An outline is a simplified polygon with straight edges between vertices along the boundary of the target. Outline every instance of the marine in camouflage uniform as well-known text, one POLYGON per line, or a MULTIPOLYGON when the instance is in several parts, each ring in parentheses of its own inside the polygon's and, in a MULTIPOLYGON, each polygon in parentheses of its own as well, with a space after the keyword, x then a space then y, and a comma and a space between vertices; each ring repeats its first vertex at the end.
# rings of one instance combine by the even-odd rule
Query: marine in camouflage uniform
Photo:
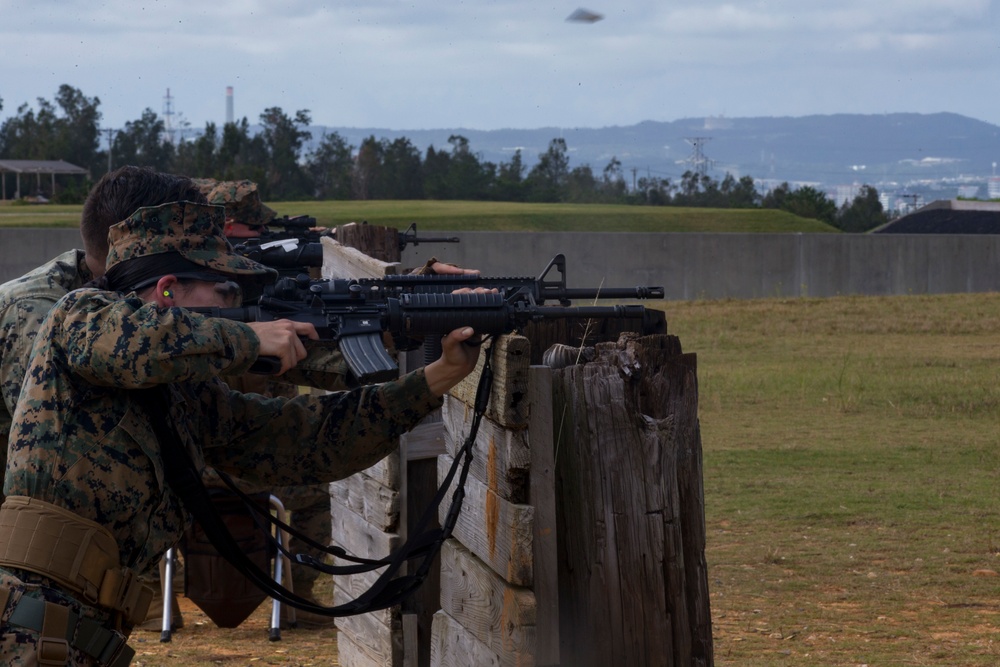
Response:
MULTIPOLYGON (((262 203, 256 183, 248 180, 230 181, 217 181, 213 179, 193 179, 209 202, 225 208, 225 235, 230 239, 258 237, 277 213, 262 203)), ((235 479, 242 491, 250 494, 265 491, 277 497, 292 515, 290 525, 318 544, 330 544, 332 537, 330 510, 330 492, 328 484, 261 488, 235 479)), ((254 375, 224 378, 231 388, 247 393, 260 393, 267 396, 295 397, 299 392, 297 385, 290 382, 254 375)), ((321 370, 330 371, 330 364, 334 365, 333 372, 327 372, 318 378, 310 378, 301 384, 321 389, 335 391, 347 388, 349 382, 346 367, 338 352, 330 351, 331 361, 319 362, 314 354, 311 359, 321 370)), ((298 594, 315 601, 313 589, 320 572, 314 568, 293 564, 291 570, 293 590, 298 594)), ((326 554, 292 535, 287 546, 292 553, 305 553, 321 563, 326 554)), ((297 622, 306 627, 320 627, 333 625, 333 618, 317 616, 301 610, 296 612, 297 622)), ((224 488, 223 483, 209 470, 205 478, 206 486, 224 488)))
MULTIPOLYGON (((172 399, 162 407, 186 450, 200 468, 209 465, 252 482, 290 485, 326 483, 369 467, 394 449, 396 438, 441 404, 440 395, 471 369, 475 357, 443 356, 432 381, 430 365, 389 383, 333 394, 272 399, 230 390, 217 376, 244 373, 256 359, 264 342, 250 325, 203 316, 179 307, 160 307, 156 300, 145 302, 136 294, 83 288, 65 295, 48 314, 39 331, 13 420, 4 488, 7 498, 0 513, 0 596, 5 603, 0 621, 0 658, 6 664, 35 664, 40 648, 51 653, 67 649, 66 665, 126 665, 132 654, 123 644, 135 622, 144 616, 143 594, 130 585, 135 574, 149 570, 179 538, 191 518, 163 477, 163 454, 150 421, 133 391, 163 385, 172 399), (37 565, 18 521, 40 515, 64 528, 42 552, 51 562, 37 565), (62 544, 74 530, 84 531, 87 550, 66 566, 62 544), (92 552, 110 565, 94 578, 92 552)), ((115 284, 115 268, 130 266, 134 260, 167 255, 186 265, 241 279, 263 276, 271 271, 235 254, 220 233, 221 208, 182 202, 175 205, 141 209, 111 230, 107 277, 115 284)), ((462 341, 471 331, 457 332, 451 340, 462 341)))
MULTIPOLYGON (((45 315, 62 296, 103 274, 107 248, 108 228, 142 205, 153 205, 180 199, 205 200, 191 181, 185 177, 157 172, 153 169, 128 165, 103 175, 92 189, 84 205, 80 227, 84 250, 70 250, 23 276, 0 285, 0 410, 0 469, 6 469, 7 446, 12 416, 24 377, 32 346, 45 315)), ((158 572, 153 571, 143 577, 147 585, 159 588, 158 572)), ((179 609, 175 608, 174 619, 175 628, 184 625, 179 609)), ((0 505, 4 498, 0 492, 0 505)))
POLYGON ((135 166, 124 166, 103 176, 93 188, 84 206, 81 229, 84 250, 76 249, 63 253, 25 275, 0 285, 0 429, 0 470, 6 466, 6 445, 13 413, 35 337, 48 310, 66 293, 80 287, 102 274, 107 252, 107 230, 111 225, 121 221, 140 206, 155 205, 184 198, 196 197, 198 193, 190 179, 135 166))
POLYGON ((201 178, 192 179, 206 197, 209 203, 224 206, 226 210, 226 222, 224 226, 224 232, 228 238, 247 238, 259 236, 260 232, 277 216, 276 212, 262 203, 257 184, 249 180, 227 181, 218 181, 214 179, 201 178))
MULTIPOLYGON (((87 265, 83 250, 72 250, 58 256, 42 266, 18 278, 0 285, 0 397, 0 444, 0 467, 6 468, 6 444, 10 433, 11 421, 21 387, 32 346, 46 314, 59 299, 71 290, 79 288, 94 278, 87 265)), ((0 493, 0 503, 4 500, 0 493)))

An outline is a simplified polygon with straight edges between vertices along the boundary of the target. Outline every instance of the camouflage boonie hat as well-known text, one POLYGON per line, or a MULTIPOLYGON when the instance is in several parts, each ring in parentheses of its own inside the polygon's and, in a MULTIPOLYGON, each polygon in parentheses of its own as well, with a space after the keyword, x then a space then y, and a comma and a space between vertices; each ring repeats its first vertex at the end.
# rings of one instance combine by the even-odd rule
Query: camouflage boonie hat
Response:
POLYGON ((191 180, 207 199, 213 189, 218 185, 219 181, 211 178, 191 178, 191 180))
POLYGON ((220 273, 251 280, 270 281, 277 275, 273 269, 246 258, 235 252, 223 233, 224 207, 183 201, 152 207, 141 207, 127 219, 109 228, 109 250, 106 262, 107 270, 122 262, 144 257, 167 253, 176 253, 188 261, 220 273))
POLYGON ((194 179, 195 183, 205 195, 209 203, 224 206, 227 214, 234 222, 240 223, 253 227, 265 226, 277 217, 277 212, 263 204, 260 198, 257 184, 249 180, 229 181, 216 181, 212 179, 194 179))

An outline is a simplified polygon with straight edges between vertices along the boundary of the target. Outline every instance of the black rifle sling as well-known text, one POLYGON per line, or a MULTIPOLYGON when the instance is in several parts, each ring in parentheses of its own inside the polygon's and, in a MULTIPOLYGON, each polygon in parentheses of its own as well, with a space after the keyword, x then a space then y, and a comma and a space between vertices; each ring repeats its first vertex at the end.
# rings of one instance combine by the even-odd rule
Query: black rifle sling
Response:
MULTIPOLYGON (((396 551, 381 559, 368 559, 352 555, 340 547, 319 543, 283 522, 257 503, 224 472, 216 469, 217 474, 233 493, 242 499, 249 510, 253 519, 273 547, 294 562, 330 575, 349 575, 375 570, 391 564, 424 557, 418 572, 422 581, 444 541, 452 534, 464 497, 464 488, 479 425, 487 407, 493 378, 491 363, 492 347, 486 347, 484 363, 477 390, 470 432, 451 465, 435 496, 411 531, 412 537, 396 551), (326 564, 305 553, 293 554, 271 535, 271 528, 275 526, 317 550, 355 564, 338 566, 326 564), (461 466, 460 481, 453 496, 443 529, 428 528, 461 466)), ((392 568, 393 573, 399 570, 397 566, 392 568)))
MULTIPOLYGON (((271 597, 296 608, 326 616, 349 616, 384 609, 400 603, 421 585, 428 575, 434 558, 453 531, 464 500, 464 489, 472 459, 472 453, 478 427, 487 405, 492 384, 491 345, 485 351, 484 365, 477 389, 475 410, 470 432, 432 502, 413 529, 414 536, 381 561, 352 557, 341 549, 318 544, 270 515, 261 513, 269 521, 313 546, 359 565, 339 567, 325 565, 304 554, 291 554, 282 549, 294 562, 334 574, 349 574, 387 567, 370 589, 352 601, 334 606, 319 605, 288 590, 248 558, 231 535, 222 517, 218 514, 199 473, 162 408, 169 399, 167 387, 163 386, 132 392, 139 403, 144 406, 163 454, 165 478, 191 515, 201 523, 213 545, 234 567, 271 597), (462 470, 444 523, 440 529, 427 530, 460 466, 462 470), (418 557, 422 558, 414 574, 394 578, 405 562, 418 557)), ((220 476, 245 502, 249 500, 232 482, 228 476, 220 472, 220 476)))

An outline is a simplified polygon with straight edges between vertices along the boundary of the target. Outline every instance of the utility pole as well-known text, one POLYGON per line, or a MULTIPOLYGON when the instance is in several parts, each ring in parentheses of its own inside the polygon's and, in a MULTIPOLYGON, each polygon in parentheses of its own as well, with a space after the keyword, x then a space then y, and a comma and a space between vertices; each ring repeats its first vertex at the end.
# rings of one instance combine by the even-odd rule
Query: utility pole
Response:
POLYGON ((107 170, 109 174, 112 170, 112 160, 113 138, 113 134, 116 130, 112 128, 107 128, 100 131, 107 132, 108 136, 108 163, 107 170))
POLYGON ((170 93, 170 89, 168 87, 164 99, 163 115, 164 117, 164 130, 168 140, 172 144, 174 144, 173 118, 174 114, 173 105, 173 99, 170 93))

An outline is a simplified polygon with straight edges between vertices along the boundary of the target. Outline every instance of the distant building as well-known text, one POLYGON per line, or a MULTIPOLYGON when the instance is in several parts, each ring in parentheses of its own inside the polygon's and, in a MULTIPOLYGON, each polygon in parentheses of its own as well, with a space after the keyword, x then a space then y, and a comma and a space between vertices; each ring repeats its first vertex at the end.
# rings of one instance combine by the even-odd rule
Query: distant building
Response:
POLYGON ((704 119, 704 124, 703 129, 708 130, 732 129, 734 125, 733 121, 722 116, 709 116, 704 119))
POLYGON ((860 187, 856 184, 850 185, 838 185, 832 194, 832 198, 836 205, 840 207, 846 204, 850 204, 856 197, 860 187))
POLYGON ((1000 177, 993 176, 989 179, 987 184, 988 196, 989 199, 1000 199, 1000 177))
POLYGON ((960 185, 958 188, 958 197, 962 199, 973 199, 977 198, 980 188, 978 185, 960 185))

